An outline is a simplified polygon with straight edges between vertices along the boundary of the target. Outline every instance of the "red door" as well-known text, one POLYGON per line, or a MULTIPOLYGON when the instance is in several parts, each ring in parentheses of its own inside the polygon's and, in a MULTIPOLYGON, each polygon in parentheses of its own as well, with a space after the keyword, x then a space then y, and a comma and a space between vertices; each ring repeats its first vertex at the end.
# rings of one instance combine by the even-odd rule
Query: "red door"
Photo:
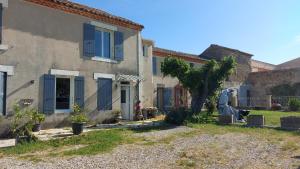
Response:
POLYGON ((176 108, 185 107, 187 108, 188 106, 187 91, 187 90, 180 85, 179 84, 175 86, 175 106, 176 108))

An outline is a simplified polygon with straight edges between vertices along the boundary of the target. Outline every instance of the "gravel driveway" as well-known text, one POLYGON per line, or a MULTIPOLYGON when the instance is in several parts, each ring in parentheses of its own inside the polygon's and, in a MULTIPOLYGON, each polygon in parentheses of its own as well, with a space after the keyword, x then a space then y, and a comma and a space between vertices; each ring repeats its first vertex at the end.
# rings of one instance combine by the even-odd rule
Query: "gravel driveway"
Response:
MULTIPOLYGON (((290 158, 294 155, 282 151, 279 145, 274 145, 244 134, 237 134, 229 133, 224 135, 214 135, 200 134, 188 137, 177 137, 172 140, 168 144, 164 143, 149 145, 138 144, 128 145, 122 145, 116 148, 112 152, 100 155, 87 157, 59 158, 52 158, 45 160, 48 162, 40 162, 36 163, 13 158, 0 158, 0 168, 14 168, 18 169, 45 168, 62 168, 66 169, 85 168, 126 169, 146 169, 161 168, 163 169, 184 168, 188 167, 193 168, 210 168, 214 169, 218 168, 222 169, 231 168, 299 168, 299 160, 295 158, 290 158)), ((193 129, 182 127, 172 129, 145 133, 134 134, 138 137, 143 137, 155 142, 156 140, 169 137, 179 133, 192 131, 193 129)))

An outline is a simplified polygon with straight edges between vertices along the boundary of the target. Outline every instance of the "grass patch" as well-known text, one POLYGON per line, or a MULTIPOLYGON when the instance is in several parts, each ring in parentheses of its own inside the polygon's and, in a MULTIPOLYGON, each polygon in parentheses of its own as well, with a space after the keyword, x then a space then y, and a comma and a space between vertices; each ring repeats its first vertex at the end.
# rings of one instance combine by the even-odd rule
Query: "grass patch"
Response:
POLYGON ((283 151, 295 151, 299 149, 299 145, 294 142, 290 141, 286 142, 285 142, 281 148, 283 151))
POLYGON ((55 150, 48 154, 51 156, 62 155, 68 155, 66 156, 75 155, 93 155, 109 151, 120 144, 129 143, 133 143, 134 139, 130 135, 130 131, 122 129, 113 129, 109 130, 95 131, 83 134, 79 136, 75 136, 67 138, 53 140, 45 141, 40 141, 29 143, 22 144, 12 147, 0 149, 0 153, 7 155, 19 155, 28 153, 32 153, 41 152, 47 150, 55 150), (77 149, 67 150, 60 153, 55 153, 58 149, 62 150, 65 147, 75 146, 76 145, 84 145, 77 149))
POLYGON ((176 126, 165 123, 161 123, 161 125, 155 126, 150 126, 138 128, 128 129, 134 132, 135 133, 142 133, 149 132, 158 131, 171 129, 175 127, 176 127, 176 126))
POLYGON ((196 165, 195 161, 194 161, 190 159, 181 159, 177 161, 177 164, 185 168, 194 168, 196 165))
POLYGON ((300 142, 300 133, 297 131, 288 131, 276 129, 260 128, 250 128, 242 126, 234 125, 227 125, 207 124, 197 124, 189 123, 188 126, 197 129, 198 134, 211 134, 213 135, 231 133, 241 133, 250 135, 255 137, 264 139, 268 141, 277 142, 287 141, 300 142))
POLYGON ((251 115, 264 115, 265 117, 265 121, 266 125, 273 126, 280 126, 280 119, 281 117, 292 116, 300 116, 300 112, 287 112, 273 111, 257 110, 251 110, 251 115))

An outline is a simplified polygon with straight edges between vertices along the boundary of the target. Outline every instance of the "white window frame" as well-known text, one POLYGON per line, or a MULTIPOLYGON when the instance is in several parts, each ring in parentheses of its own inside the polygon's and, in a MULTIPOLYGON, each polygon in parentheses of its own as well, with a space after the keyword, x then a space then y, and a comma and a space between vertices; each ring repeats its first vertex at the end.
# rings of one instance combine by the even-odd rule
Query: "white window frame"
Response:
POLYGON ((111 79, 114 81, 116 80, 116 76, 113 74, 99 73, 94 73, 94 80, 98 80, 98 78, 102 78, 111 79))
POLYGON ((0 71, 2 72, 6 72, 8 76, 10 76, 14 75, 14 66, 0 65, 0 71))
MULTIPOLYGON (((114 60, 114 32, 111 30, 98 27, 96 27, 96 31, 101 31, 102 37, 102 47, 101 45, 102 51, 102 56, 99 56, 95 55, 95 59, 97 58, 106 59, 102 61, 109 60, 114 60), (104 32, 106 32, 110 34, 110 54, 109 58, 105 58, 103 55, 104 51, 104 45, 103 40, 104 36, 104 32)), ((97 46, 94 47, 97 48, 97 46)), ((100 59, 99 61, 101 61, 100 59)))
POLYGON ((74 105, 75 89, 75 77, 80 75, 79 71, 62 70, 60 69, 51 69, 50 72, 51 75, 55 75, 55 92, 54 90, 55 96, 54 107, 55 113, 71 113, 72 111, 72 105, 74 105), (59 110, 61 109, 56 109, 56 79, 59 78, 66 78, 70 79, 70 105, 69 109, 59 110))
POLYGON ((75 76, 58 75, 56 75, 55 78, 55 88, 54 92, 55 94, 54 109, 56 114, 65 113, 71 113, 72 111, 72 105, 74 105, 75 89, 75 76), (61 78, 70 79, 70 102, 69 109, 56 109, 56 90, 57 78, 61 78))

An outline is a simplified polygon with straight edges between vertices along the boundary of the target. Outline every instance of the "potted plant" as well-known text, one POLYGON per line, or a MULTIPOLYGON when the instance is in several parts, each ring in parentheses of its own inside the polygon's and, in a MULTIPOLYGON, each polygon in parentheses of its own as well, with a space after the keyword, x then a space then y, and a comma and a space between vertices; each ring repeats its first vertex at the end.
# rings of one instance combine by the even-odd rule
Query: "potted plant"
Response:
POLYGON ((31 112, 32 119, 34 123, 33 126, 32 130, 33 132, 37 132, 41 130, 41 123, 45 121, 45 115, 38 112, 38 110, 34 109, 32 109, 31 112))
POLYGON ((71 115, 72 128, 73 134, 78 135, 82 133, 83 131, 83 127, 86 122, 88 122, 88 117, 83 113, 81 109, 78 105, 74 105, 73 108, 73 115, 71 115))
POLYGON ((29 110, 22 111, 19 105, 15 104, 14 107, 14 115, 11 128, 12 132, 16 139, 16 144, 33 141, 36 141, 37 139, 32 133, 32 131, 33 123, 32 118, 29 110))

